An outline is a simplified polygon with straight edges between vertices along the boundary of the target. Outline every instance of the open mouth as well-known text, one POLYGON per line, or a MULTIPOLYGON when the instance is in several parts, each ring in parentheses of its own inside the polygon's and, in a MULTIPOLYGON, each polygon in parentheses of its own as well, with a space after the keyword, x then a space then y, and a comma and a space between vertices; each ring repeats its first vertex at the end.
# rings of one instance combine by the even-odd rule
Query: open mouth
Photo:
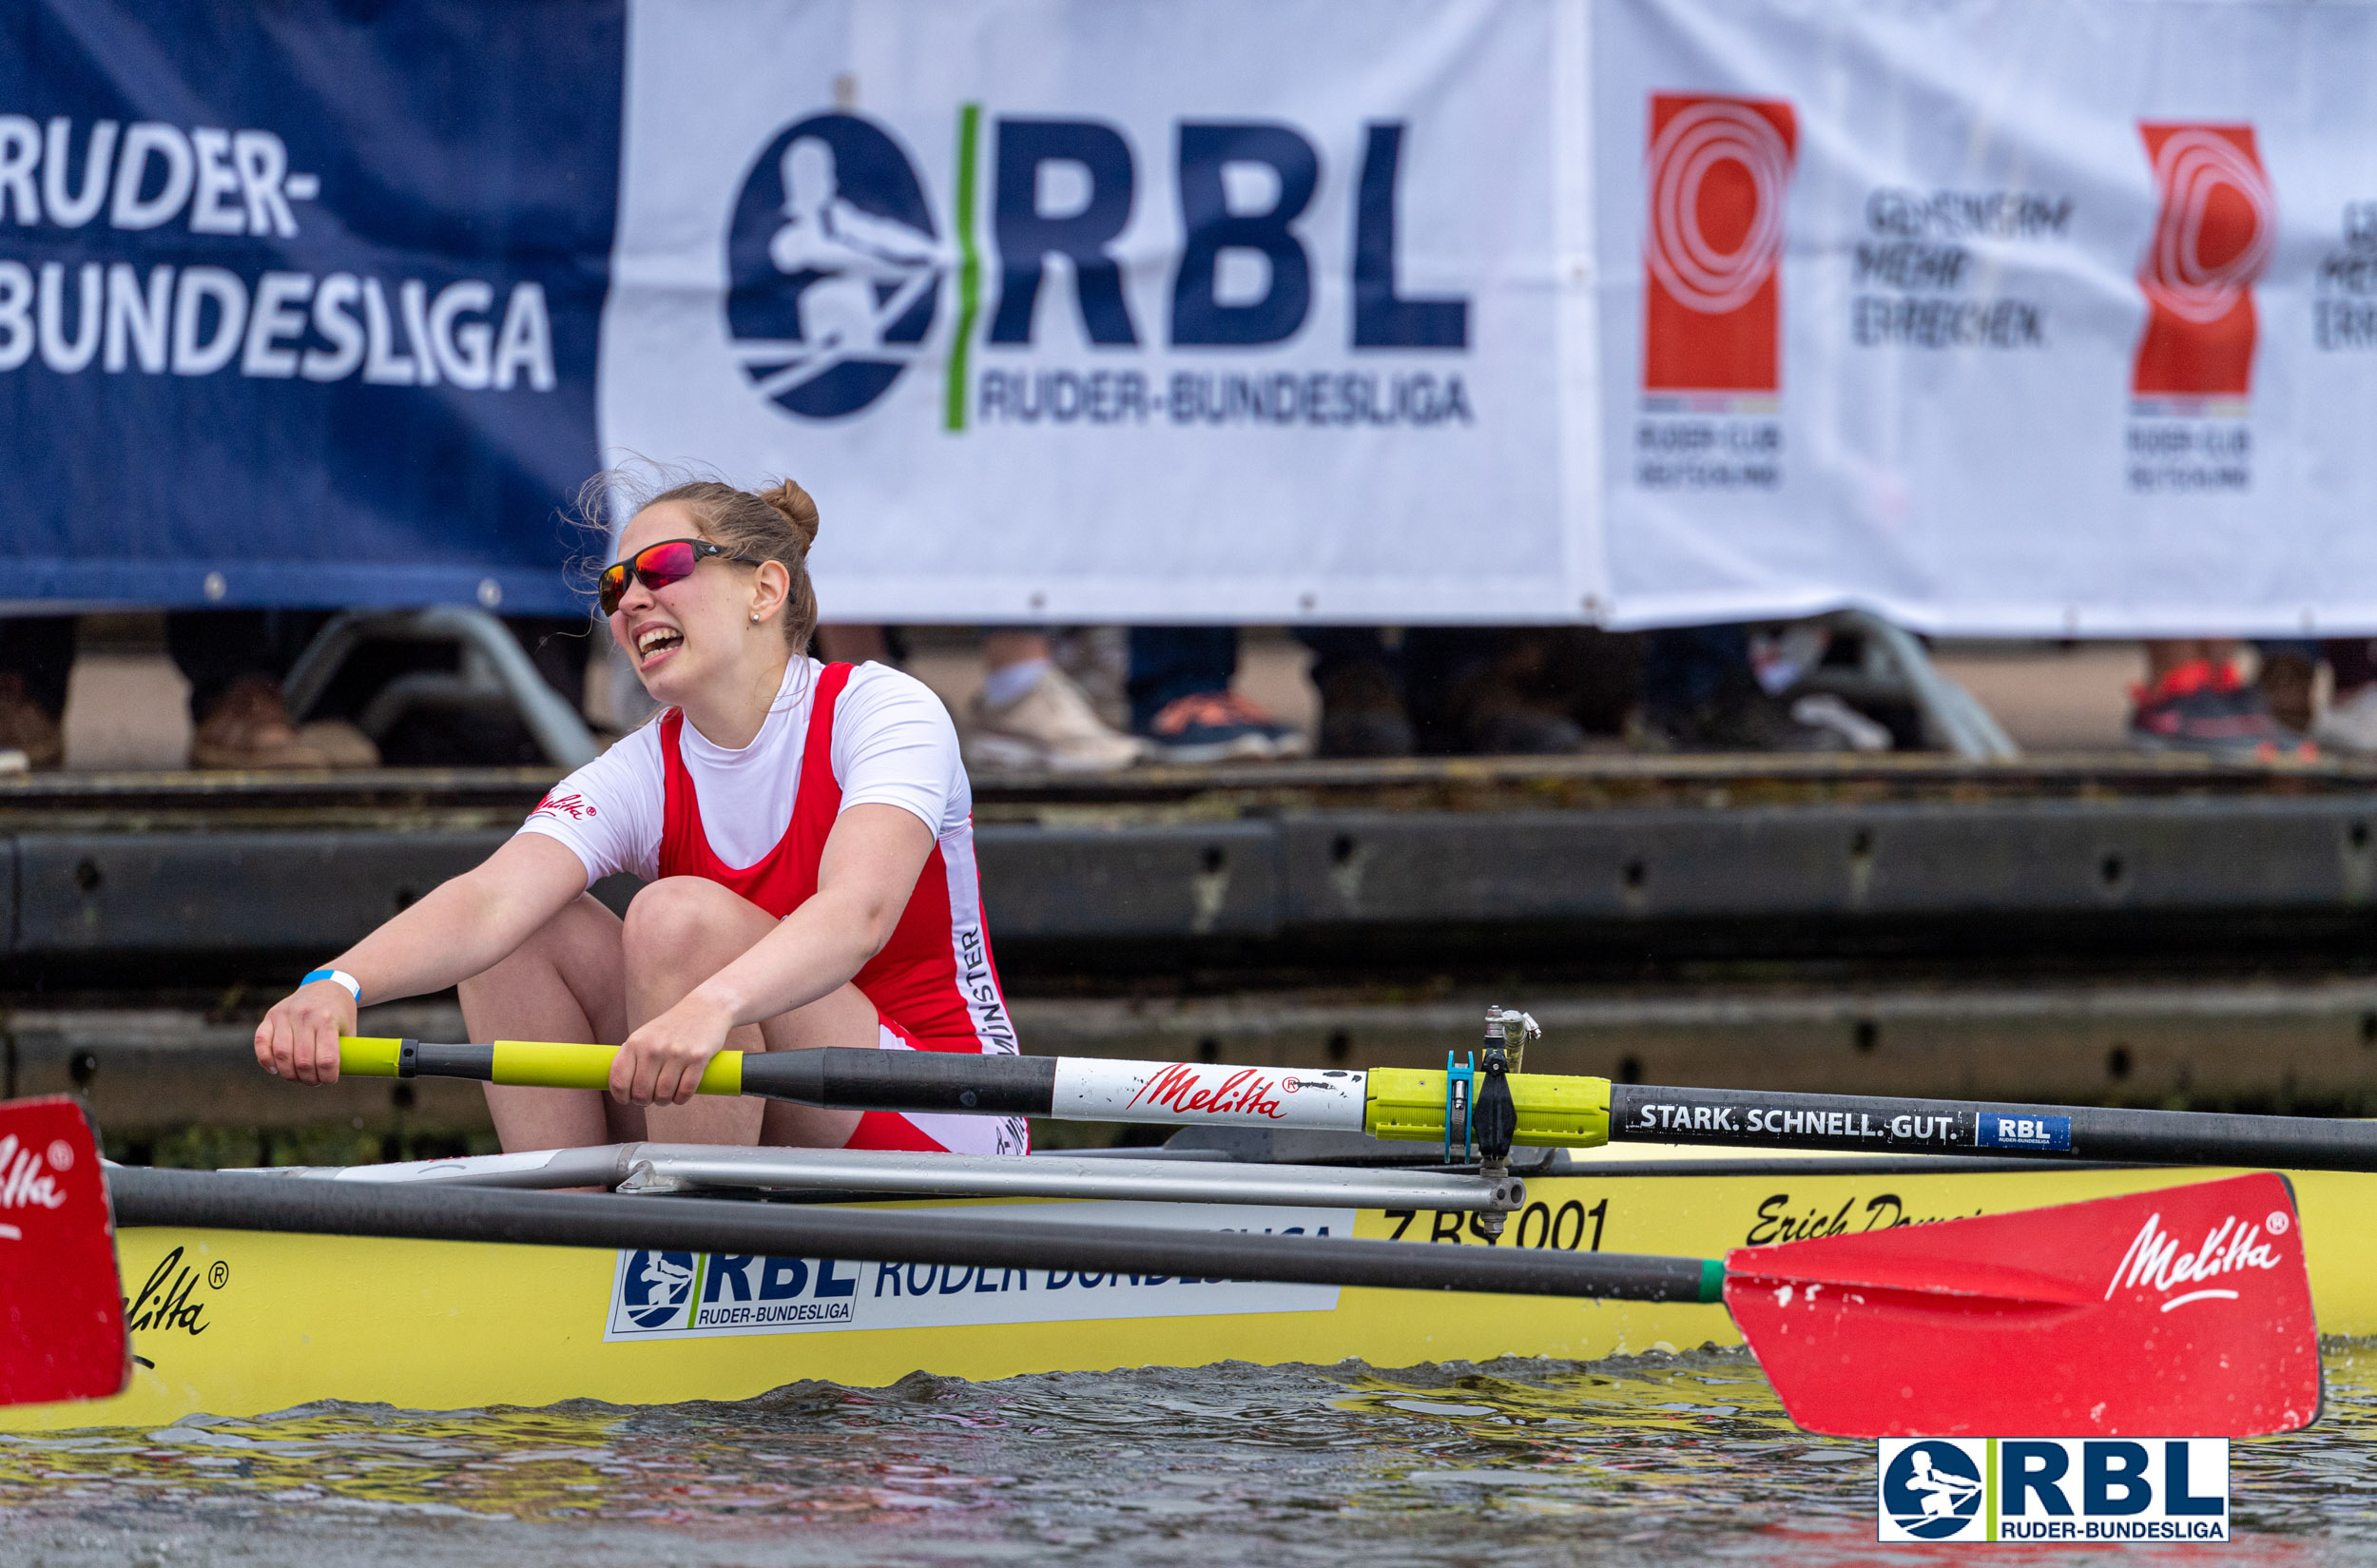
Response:
POLYGON ((683 633, 675 628, 664 626, 648 626, 636 634, 635 648, 639 665, 647 665, 660 655, 682 645, 684 641, 683 633))

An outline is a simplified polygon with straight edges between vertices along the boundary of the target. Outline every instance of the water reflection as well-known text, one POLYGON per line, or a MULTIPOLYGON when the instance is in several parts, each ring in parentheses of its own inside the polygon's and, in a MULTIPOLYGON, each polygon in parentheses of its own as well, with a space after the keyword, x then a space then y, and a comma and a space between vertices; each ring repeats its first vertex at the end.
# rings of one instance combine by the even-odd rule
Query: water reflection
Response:
MULTIPOLYGON (((1883 1557, 1871 1538, 1872 1444, 1811 1438, 1789 1425, 1752 1361, 1736 1352, 1575 1364, 1526 1360, 1406 1369, 1229 1366, 1033 1377, 978 1384, 920 1375, 877 1391, 805 1383, 750 1402, 629 1409, 595 1404, 432 1414, 331 1403, 253 1420, 193 1419, 162 1430, 0 1438, 0 1558, 60 1567, 119 1561, 634 1563, 933 1563, 1012 1558, 1142 1563, 1361 1559, 1366 1567, 1490 1557, 1496 1563, 1672 1563, 1686 1558, 1853 1563, 1883 1557)), ((2327 1418, 2312 1433, 2237 1445, 2236 1525, 2255 1536, 2231 1549, 2177 1548, 2191 1564, 2298 1556, 2308 1562, 2377 1564, 2377 1346, 2332 1345, 2327 1418)), ((2058 1562, 2088 1554, 2029 1550, 2058 1562)))

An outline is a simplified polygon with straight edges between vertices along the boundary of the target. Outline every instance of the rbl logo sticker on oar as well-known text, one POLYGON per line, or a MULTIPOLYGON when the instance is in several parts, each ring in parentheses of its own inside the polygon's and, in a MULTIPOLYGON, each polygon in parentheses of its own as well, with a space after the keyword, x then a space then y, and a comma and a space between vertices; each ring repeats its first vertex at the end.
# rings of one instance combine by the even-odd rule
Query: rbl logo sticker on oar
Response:
POLYGON ((69 1097, 56 1096, 0 1104, 0 1405, 104 1397, 121 1392, 128 1381, 129 1358, 107 1196, 92 1129, 79 1105, 69 1097))

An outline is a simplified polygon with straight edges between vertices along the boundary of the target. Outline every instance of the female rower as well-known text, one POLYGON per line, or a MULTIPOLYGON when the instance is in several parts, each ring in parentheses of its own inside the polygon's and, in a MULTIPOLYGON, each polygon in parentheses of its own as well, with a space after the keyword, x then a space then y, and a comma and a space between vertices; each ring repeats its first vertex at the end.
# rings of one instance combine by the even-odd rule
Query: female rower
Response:
POLYGON ((760 494, 706 480, 668 488, 636 510, 599 585, 611 633, 664 712, 551 789, 512 838, 479 866, 439 886, 303 982, 267 1015, 255 1035, 260 1063, 306 1084, 337 1079, 338 1036, 353 1033, 361 995, 379 1002, 457 985, 471 1038, 621 1042, 608 1092, 487 1086, 488 1104, 506 1151, 651 1140, 1023 1153, 1027 1136, 1020 1119, 834 1112, 693 1094, 714 1054, 839 1046, 1011 1054, 1017 1048, 983 927, 971 829, 971 792, 948 713, 920 682, 881 665, 821 665, 806 655, 819 612, 804 562, 819 527, 815 502, 790 480, 760 494), (650 879, 621 920, 587 892, 594 881, 624 870, 650 879))

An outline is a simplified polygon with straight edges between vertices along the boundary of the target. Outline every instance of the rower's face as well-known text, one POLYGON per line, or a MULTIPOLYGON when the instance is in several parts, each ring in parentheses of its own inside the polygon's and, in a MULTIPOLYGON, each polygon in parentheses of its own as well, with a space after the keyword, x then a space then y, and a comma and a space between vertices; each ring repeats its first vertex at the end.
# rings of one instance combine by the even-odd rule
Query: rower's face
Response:
MULTIPOLYGON (((686 695, 728 675, 753 647, 754 571, 749 567, 712 559, 698 561, 691 574, 655 589, 631 575, 610 621, 612 635, 630 659, 649 693, 663 704, 681 703, 686 695)), ((646 547, 668 539, 705 537, 690 509, 679 502, 660 502, 641 511, 623 531, 615 559, 628 559, 646 547)))

